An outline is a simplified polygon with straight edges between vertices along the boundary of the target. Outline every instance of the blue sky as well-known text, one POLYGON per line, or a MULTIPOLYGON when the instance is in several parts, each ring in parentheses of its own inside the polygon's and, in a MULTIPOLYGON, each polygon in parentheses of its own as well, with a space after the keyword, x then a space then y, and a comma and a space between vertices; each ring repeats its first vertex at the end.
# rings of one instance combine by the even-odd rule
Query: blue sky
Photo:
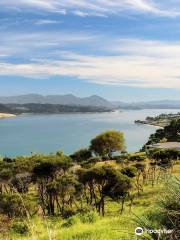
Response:
POLYGON ((179 99, 180 87, 180 0, 62 0, 0 0, 0 95, 13 95, 30 93, 53 94, 65 94, 72 93, 78 96, 85 96, 96 94, 111 100, 130 101, 165 99, 179 99))

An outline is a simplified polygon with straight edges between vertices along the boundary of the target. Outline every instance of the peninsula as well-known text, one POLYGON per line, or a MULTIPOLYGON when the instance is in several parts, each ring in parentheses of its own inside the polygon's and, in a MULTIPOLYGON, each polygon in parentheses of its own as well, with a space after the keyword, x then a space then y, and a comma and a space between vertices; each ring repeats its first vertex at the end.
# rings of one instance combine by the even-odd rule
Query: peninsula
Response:
POLYGON ((153 117, 149 117, 149 116, 144 120, 135 120, 135 123, 140 124, 146 124, 155 126, 163 128, 166 126, 168 126, 171 122, 172 120, 176 120, 180 119, 180 113, 173 114, 171 113, 169 114, 160 114, 159 116, 153 117))

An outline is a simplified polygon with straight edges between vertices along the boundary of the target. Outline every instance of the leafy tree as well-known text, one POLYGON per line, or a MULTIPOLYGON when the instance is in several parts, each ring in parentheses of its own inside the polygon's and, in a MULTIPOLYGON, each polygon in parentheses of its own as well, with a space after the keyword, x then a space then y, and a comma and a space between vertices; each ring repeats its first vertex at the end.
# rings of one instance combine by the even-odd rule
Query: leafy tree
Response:
POLYGON ((92 154, 90 150, 88 149, 79 149, 81 150, 77 151, 70 156, 75 162, 80 163, 87 161, 88 159, 92 157, 92 154))
POLYGON ((103 190, 106 195, 110 197, 114 200, 121 203, 121 208, 120 213, 122 214, 124 207, 125 198, 128 196, 129 191, 131 188, 132 187, 130 178, 127 176, 122 174, 122 173, 115 169, 111 168, 107 168, 106 170, 106 174, 108 179, 108 183, 107 184, 104 188, 103 190))
POLYGON ((65 211, 66 209, 64 208, 71 208, 71 211, 73 211, 73 209, 72 205, 75 200, 76 193, 77 187, 78 189, 79 184, 73 175, 70 175, 67 174, 63 175, 47 185, 47 192, 49 196, 49 199, 51 199, 49 206, 50 210, 51 210, 51 214, 54 214, 54 207, 56 202, 57 208, 63 217, 66 213, 65 211))
POLYGON ((27 193, 29 189, 29 186, 32 180, 32 177, 30 173, 20 173, 22 174, 17 174, 14 176, 12 178, 10 182, 11 185, 20 193, 27 193))
POLYGON ((142 176, 144 176, 145 168, 146 167, 144 163, 137 163, 135 164, 134 165, 134 166, 137 170, 136 179, 135 186, 137 187, 138 195, 139 197, 140 195, 140 191, 144 192, 143 191, 143 187, 142 184, 143 184, 144 180, 143 181, 143 182, 141 180, 141 175, 143 179, 145 178, 142 176))
POLYGON ((87 203, 91 205, 91 206, 95 205, 98 212, 98 213, 103 215, 104 217, 105 211, 105 197, 109 197, 113 199, 113 200, 120 201, 123 199, 123 203, 122 206, 124 204, 124 200, 128 192, 128 191, 131 187, 130 178, 127 177, 120 173, 119 170, 109 166, 98 166, 100 167, 96 167, 89 169, 85 170, 81 170, 79 173, 79 180, 84 186, 84 193, 87 203))
POLYGON ((123 151, 125 148, 125 142, 124 137, 122 132, 111 130, 112 131, 107 131, 97 136, 93 139, 91 141, 90 149, 94 154, 102 157, 111 159, 114 152, 123 151))
POLYGON ((149 155, 154 164, 160 166, 164 168, 168 168, 172 166, 173 166, 174 162, 179 158, 179 153, 180 151, 179 151, 175 149, 155 149, 149 152, 151 153, 149 155))
POLYGON ((43 156, 43 158, 38 161, 33 170, 33 179, 36 184, 37 184, 38 188, 38 194, 40 201, 41 206, 45 215, 47 209, 48 213, 54 215, 54 196, 55 190, 52 185, 55 180, 59 177, 65 175, 65 174, 72 165, 72 159, 68 157, 63 154, 56 154, 58 155, 53 155, 43 156))

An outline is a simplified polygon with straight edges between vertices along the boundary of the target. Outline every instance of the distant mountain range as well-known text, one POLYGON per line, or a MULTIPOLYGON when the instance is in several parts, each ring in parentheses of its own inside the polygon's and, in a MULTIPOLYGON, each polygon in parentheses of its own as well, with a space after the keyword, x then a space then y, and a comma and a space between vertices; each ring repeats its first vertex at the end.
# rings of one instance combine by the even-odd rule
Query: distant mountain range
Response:
POLYGON ((113 104, 105 99, 95 95, 88 97, 83 98, 77 97, 71 94, 65 95, 49 95, 45 96, 37 94, 27 94, 29 95, 12 96, 4 97, 0 97, 0 103, 5 104, 13 103, 14 104, 27 104, 31 103, 42 104, 56 104, 72 106, 86 106, 105 107, 109 107, 107 108, 113 107, 113 104))
POLYGON ((71 106, 81 106, 88 107, 86 106, 100 107, 104 107, 110 109, 171 109, 180 108, 180 100, 166 100, 142 102, 134 102, 130 103, 115 101, 117 102, 111 102, 99 96, 95 95, 93 95, 89 97, 85 97, 83 98, 77 97, 71 94, 65 95, 49 95, 45 96, 38 94, 27 94, 29 95, 10 96, 0 97, 0 103, 3 104, 31 104, 29 103, 38 104, 51 104, 71 106))
POLYGON ((156 101, 138 102, 131 103, 117 102, 113 102, 113 104, 117 107, 118 107, 122 109, 140 109, 180 109, 180 100, 158 100, 160 101, 156 101))

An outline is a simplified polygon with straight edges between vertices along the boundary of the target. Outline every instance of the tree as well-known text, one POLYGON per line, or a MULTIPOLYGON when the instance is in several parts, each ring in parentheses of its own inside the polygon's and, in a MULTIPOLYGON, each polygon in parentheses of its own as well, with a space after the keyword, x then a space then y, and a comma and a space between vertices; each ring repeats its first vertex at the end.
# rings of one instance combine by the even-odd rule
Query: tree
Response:
POLYGON ((73 175, 70 175, 66 174, 59 177, 55 180, 47 185, 47 192, 49 196, 50 202, 49 207, 51 210, 51 214, 54 214, 55 204, 56 203, 57 208, 59 212, 60 212, 62 216, 65 216, 66 212, 65 210, 69 208, 71 208, 71 212, 73 212, 72 204, 75 202, 75 198, 77 189, 79 185, 78 181, 77 181, 73 175))
POLYGON ((48 213, 49 214, 54 215, 55 211, 54 204, 54 187, 53 189, 52 183, 59 177, 65 175, 65 174, 72 165, 72 159, 68 157, 61 153, 57 153, 56 155, 52 155, 44 156, 43 155, 41 159, 39 159, 32 172, 33 174, 33 179, 36 184, 37 184, 38 188, 38 194, 40 201, 41 206, 43 210, 44 215, 47 209, 48 213))
POLYGON ((124 175, 119 171, 110 167, 111 168, 106 168, 106 176, 108 180, 107 184, 105 185, 103 189, 103 193, 107 196, 111 197, 111 199, 116 201, 119 203, 121 203, 121 207, 120 211, 121 215, 124 209, 124 205, 126 197, 129 195, 129 190, 130 190, 132 186, 131 183, 131 179, 126 175, 124 175))
POLYGON ((21 217, 26 216, 27 210, 30 214, 30 212, 32 209, 32 205, 29 200, 25 199, 23 199, 23 203, 21 197, 16 193, 2 193, 0 197, 0 214, 3 214, 9 217, 10 218, 17 217, 21 217))
POLYGON ((85 148, 86 149, 81 149, 77 151, 70 156, 75 162, 80 163, 87 161, 88 159, 92 157, 92 154, 90 150, 85 148))
MULTIPOLYGON (((137 169, 136 180, 135 185, 137 188, 138 192, 138 196, 140 196, 140 189, 143 193, 143 187, 140 180, 141 178, 141 174, 143 178, 143 174, 145 171, 145 164, 143 163, 137 163, 133 166, 137 169)), ((143 181, 144 183, 144 180, 143 181)))
POLYGON ((123 151, 125 148, 125 142, 123 133, 119 131, 111 130, 112 131, 107 131, 97 136, 93 139, 91 141, 90 149, 94 154, 104 158, 108 158, 111 159, 114 152, 123 151))
POLYGON ((85 170, 80 170, 79 173, 79 180, 84 186, 84 195, 86 199, 88 205, 95 206, 98 213, 102 215, 103 217, 105 214, 105 197, 109 197, 114 200, 122 203, 121 212, 123 211, 124 202, 128 192, 131 187, 131 182, 130 178, 124 175, 118 170, 110 166, 97 166, 99 167, 95 167, 85 170))
POLYGON ((32 178, 31 179, 31 174, 29 173, 20 173, 22 174, 17 174, 14 176, 12 178, 10 182, 11 186, 15 188, 17 192, 18 191, 20 193, 27 193, 29 189, 29 186, 31 182, 32 178))
POLYGON ((154 150, 150 152, 150 156, 153 162, 157 165, 165 169, 167 168, 167 169, 172 166, 173 166, 173 163, 178 159, 179 155, 179 151, 175 149, 154 149, 154 150))

